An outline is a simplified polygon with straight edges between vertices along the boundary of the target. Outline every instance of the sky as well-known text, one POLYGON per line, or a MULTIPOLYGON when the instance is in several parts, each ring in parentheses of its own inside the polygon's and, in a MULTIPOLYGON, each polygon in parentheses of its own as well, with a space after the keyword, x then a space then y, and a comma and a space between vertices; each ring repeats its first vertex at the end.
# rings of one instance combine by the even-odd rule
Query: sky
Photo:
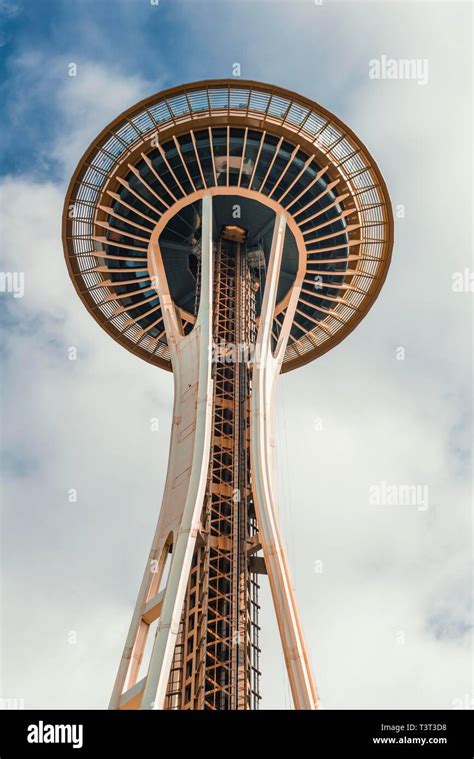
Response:
MULTIPOLYGON (((183 82, 232 76, 234 63, 240 63, 242 77, 289 88, 320 103, 350 125, 375 157, 387 182, 395 213, 395 243, 389 275, 376 304, 354 332, 329 354, 279 379, 277 410, 278 491, 282 526, 304 629, 323 709, 473 708, 472 651, 472 392, 472 294, 467 283, 471 271, 471 5, 452 2, 349 2, 300 0, 160 0, 157 6, 146 0, 0 0, 3 22, 0 36, 3 127, 0 138, 1 271, 24 274, 24 295, 1 291, 2 424, 1 699, 15 699, 26 708, 106 708, 160 507, 168 451, 172 397, 172 376, 145 363, 112 341, 85 310, 68 278, 60 236, 62 207, 69 179, 87 146, 108 122, 140 99, 183 82), (371 62, 386 59, 418 61, 425 78, 370 78, 371 62), (415 485, 422 497, 410 506, 373 499, 373 493, 415 485), (69 63, 77 64, 77 77, 68 76, 69 63)), ((292 708, 268 589, 262 588, 262 709, 292 708)))

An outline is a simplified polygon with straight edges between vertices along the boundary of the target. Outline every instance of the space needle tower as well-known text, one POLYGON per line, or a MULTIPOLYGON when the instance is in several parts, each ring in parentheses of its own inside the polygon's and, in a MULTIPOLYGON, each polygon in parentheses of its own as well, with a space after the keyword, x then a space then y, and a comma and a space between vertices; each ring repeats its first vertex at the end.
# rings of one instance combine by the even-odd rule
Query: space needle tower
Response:
POLYGON ((135 355, 174 375, 174 406, 165 486, 157 523, 112 692, 110 709, 257 710, 260 699, 259 586, 269 583, 295 709, 316 709, 318 698, 283 544, 275 492, 273 410, 277 377, 320 357, 348 336, 372 306, 385 280, 393 244, 393 217, 385 181, 365 146, 346 125, 320 105, 285 89, 256 82, 232 79, 197 82, 164 91, 137 103, 104 128, 81 159, 68 188, 63 217, 63 243, 69 274, 86 308, 109 335, 135 355))

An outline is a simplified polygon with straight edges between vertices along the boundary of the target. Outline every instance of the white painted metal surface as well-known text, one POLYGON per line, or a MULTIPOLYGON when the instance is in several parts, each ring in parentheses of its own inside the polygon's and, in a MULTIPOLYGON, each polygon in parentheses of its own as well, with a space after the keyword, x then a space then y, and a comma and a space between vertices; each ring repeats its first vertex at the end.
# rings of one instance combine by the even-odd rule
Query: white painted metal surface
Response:
POLYGON ((251 456, 252 477, 260 541, 262 546, 280 633, 284 655, 294 703, 296 709, 317 709, 318 699, 296 606, 295 598, 280 532, 278 512, 274 495, 273 458, 274 440, 272 432, 273 407, 276 382, 281 366, 301 284, 297 276, 274 354, 272 350, 272 327, 286 225, 285 215, 280 215, 276 218, 256 345, 251 401, 252 413, 251 456))
POLYGON ((212 241, 212 197, 208 195, 203 197, 201 280, 201 293, 199 310, 193 330, 185 336, 168 288, 158 240, 154 238, 150 258, 154 283, 160 298, 173 367, 175 394, 172 431, 167 475, 161 512, 111 699, 110 708, 119 708, 124 701, 123 694, 136 685, 149 627, 147 620, 150 600, 157 595, 169 545, 173 544, 172 559, 165 593, 160 600, 161 612, 141 702, 141 709, 163 709, 167 685, 194 548, 199 528, 208 468, 211 426, 212 394, 211 361, 213 282, 212 241))

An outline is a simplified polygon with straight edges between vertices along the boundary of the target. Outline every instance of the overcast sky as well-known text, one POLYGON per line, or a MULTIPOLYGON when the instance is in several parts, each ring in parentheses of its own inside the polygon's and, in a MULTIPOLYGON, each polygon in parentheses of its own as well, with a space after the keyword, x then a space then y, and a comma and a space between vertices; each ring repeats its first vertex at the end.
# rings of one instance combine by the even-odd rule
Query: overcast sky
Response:
MULTIPOLYGON (((279 496, 282 520, 301 615, 324 708, 455 708, 468 705, 473 695, 471 664, 471 430, 472 292, 452 290, 457 272, 471 269, 471 156, 470 5, 450 2, 421 3, 248 0, 160 0, 158 7, 145 0, 0 0, 3 17, 1 73, 5 128, 0 138, 3 272, 24 272, 24 298, 1 292, 3 337, 2 664, 1 697, 24 699, 25 708, 106 708, 160 507, 168 449, 172 395, 172 376, 144 363, 111 340, 85 310, 68 278, 60 238, 62 205, 68 181, 85 148, 111 119, 143 97, 187 81, 232 76, 232 64, 240 62, 242 77, 274 83, 316 100, 351 126, 375 157, 386 179, 397 217, 392 266, 379 299, 355 332, 323 358, 280 379, 278 405, 279 496), (370 61, 383 58, 418 60, 428 80, 369 78, 370 61), (370 493, 383 482, 397 487, 416 484, 427 497, 415 505, 373 504, 370 493), (77 77, 67 76, 71 62, 77 64, 77 77), (150 419, 159 418, 159 431, 151 432, 150 419), (77 361, 68 359, 70 346, 77 348, 77 361), (77 502, 69 502, 69 490, 77 489, 77 502)), ((290 698, 268 592, 262 592, 262 708, 290 708, 290 698)))

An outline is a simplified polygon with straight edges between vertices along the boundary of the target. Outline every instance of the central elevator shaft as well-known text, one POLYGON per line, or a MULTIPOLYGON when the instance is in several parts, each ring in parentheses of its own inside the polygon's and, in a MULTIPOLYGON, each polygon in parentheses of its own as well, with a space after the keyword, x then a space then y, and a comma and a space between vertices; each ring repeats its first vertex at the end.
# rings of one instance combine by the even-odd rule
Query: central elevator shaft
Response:
MULTIPOLYGON (((214 386, 210 462, 199 537, 196 544, 168 686, 165 709, 245 710, 258 708, 259 696, 258 583, 254 554, 259 546, 250 473, 250 435, 251 351, 256 339, 255 284, 248 262, 244 239, 238 239, 225 228, 214 249, 213 370, 214 386)), ((199 291, 199 266, 197 288, 199 291)))

